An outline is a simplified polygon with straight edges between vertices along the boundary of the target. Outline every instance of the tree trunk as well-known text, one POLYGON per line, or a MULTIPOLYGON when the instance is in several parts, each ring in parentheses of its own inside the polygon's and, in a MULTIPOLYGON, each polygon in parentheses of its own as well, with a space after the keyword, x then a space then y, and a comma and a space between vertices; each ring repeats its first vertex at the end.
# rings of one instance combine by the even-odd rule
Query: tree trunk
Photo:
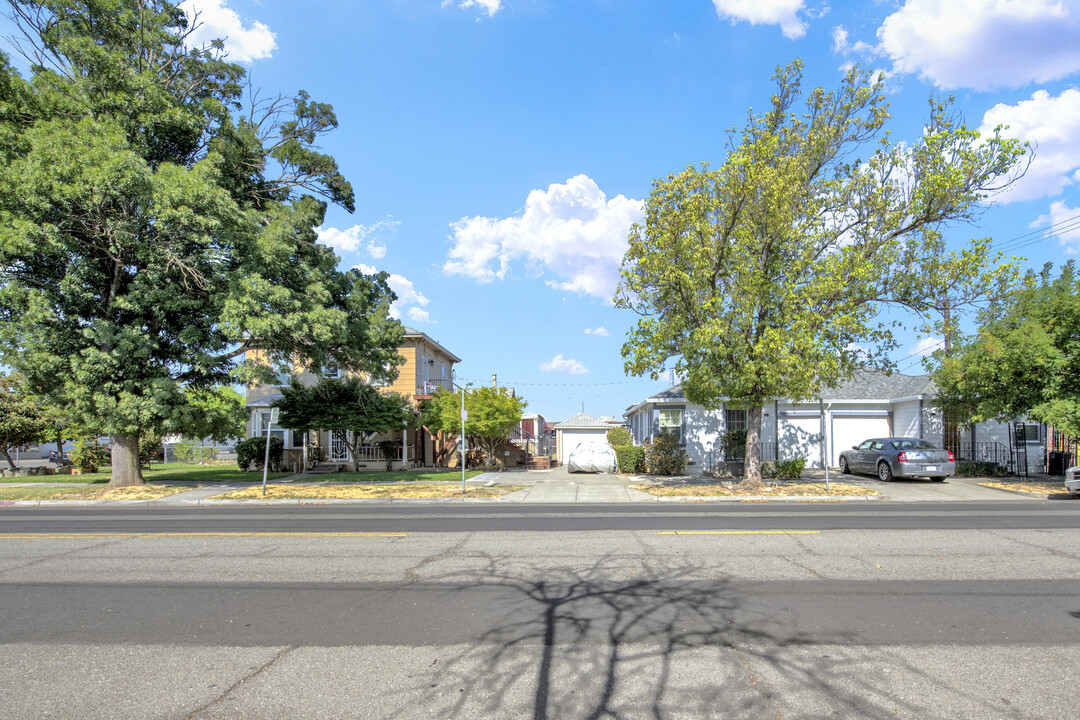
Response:
POLYGON ((115 435, 111 437, 111 461, 112 471, 108 487, 114 488, 131 486, 144 484, 139 457, 139 441, 138 436, 115 435))
POLYGON ((761 438, 762 408, 761 403, 755 403, 747 410, 747 431, 744 458, 744 471, 742 480, 740 484, 744 487, 757 487, 761 485, 761 438))
POLYGON ((353 461, 353 472, 360 472, 359 463, 359 451, 362 441, 360 434, 357 432, 353 432, 352 437, 353 438, 349 445, 353 461))
POLYGON ((6 448, 0 448, 0 453, 2 453, 11 470, 16 471, 17 467, 6 448))

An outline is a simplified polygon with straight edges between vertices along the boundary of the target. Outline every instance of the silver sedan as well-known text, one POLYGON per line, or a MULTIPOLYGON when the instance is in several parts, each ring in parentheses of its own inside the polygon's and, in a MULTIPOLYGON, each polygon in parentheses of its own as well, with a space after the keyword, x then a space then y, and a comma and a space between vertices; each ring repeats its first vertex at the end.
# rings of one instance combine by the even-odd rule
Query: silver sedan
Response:
POLYGON ((866 440, 839 455, 839 466, 842 473, 856 472, 876 475, 882 481, 890 481, 895 477, 902 478, 925 477, 935 481, 942 481, 955 472, 955 460, 952 451, 941 449, 924 440, 909 438, 877 438, 866 440))

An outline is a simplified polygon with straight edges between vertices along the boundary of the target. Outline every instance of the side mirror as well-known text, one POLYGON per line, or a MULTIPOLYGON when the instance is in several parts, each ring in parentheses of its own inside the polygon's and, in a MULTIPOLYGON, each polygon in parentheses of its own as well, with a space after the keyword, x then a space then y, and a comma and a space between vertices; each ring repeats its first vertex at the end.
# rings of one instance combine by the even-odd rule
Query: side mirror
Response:
POLYGON ((856 446, 852 446, 851 449, 854 450, 858 450, 858 447, 856 446))

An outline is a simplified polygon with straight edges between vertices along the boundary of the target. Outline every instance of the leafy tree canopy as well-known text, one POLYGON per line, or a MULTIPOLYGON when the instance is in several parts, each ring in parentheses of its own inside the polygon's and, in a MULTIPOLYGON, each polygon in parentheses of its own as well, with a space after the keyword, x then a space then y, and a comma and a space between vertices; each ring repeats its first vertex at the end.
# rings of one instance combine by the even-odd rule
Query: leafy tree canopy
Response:
POLYGON ((1048 264, 1039 276, 1029 273, 1020 289, 987 309, 982 315, 982 322, 975 336, 962 343, 951 356, 939 353, 934 377, 939 389, 939 400, 948 414, 976 421, 996 419, 1006 421, 1023 416, 1054 426, 1066 434, 1080 435, 1080 281, 1073 262, 1069 260, 1055 279, 1048 264))
POLYGON ((358 469, 359 449, 367 436, 404 428, 413 417, 410 400, 395 393, 383 393, 356 377, 340 379, 323 378, 309 387, 295 381, 290 387, 282 388, 283 397, 274 403, 281 409, 279 425, 295 430, 333 430, 343 434, 351 432, 350 447, 354 461, 354 469, 358 469))
POLYGON ((29 384, 56 399, 73 422, 112 435, 112 485, 139 483, 138 438, 144 428, 182 424, 200 392, 237 382, 237 359, 254 350, 262 363, 241 363, 239 380, 268 379, 274 370, 333 362, 348 370, 394 375, 403 328, 387 314, 394 298, 385 276, 338 271, 336 255, 315 241, 328 201, 353 210, 354 194, 332 157, 317 151, 318 139, 338 124, 332 108, 303 93, 242 104, 246 70, 225 60, 221 42, 194 47, 186 14, 166 0, 9 0, 10 13, 23 35, 15 41, 32 68, 24 79, 0 53, 0 361, 25 375, 29 384))
MULTIPOLYGON (((465 407, 467 414, 465 432, 484 452, 488 464, 497 464, 501 461, 496 454, 498 445, 508 440, 515 427, 519 426, 527 402, 511 393, 507 388, 482 388, 465 391, 465 407)), ((461 425, 461 391, 453 393, 439 389, 422 412, 425 423, 431 430, 459 434, 461 425)))
POLYGON ((17 378, 7 375, 0 375, 0 452, 12 470, 17 468, 9 452, 19 447, 47 439, 53 431, 53 425, 47 412, 35 398, 26 392, 17 378))
POLYGON ((885 128, 889 115, 880 84, 858 67, 852 68, 837 91, 810 90, 801 113, 796 105, 803 96, 800 62, 777 70, 776 90, 765 113, 751 113, 742 132, 731 131, 728 156, 721 168, 693 167, 655 182, 646 206, 644 225, 632 227, 616 304, 642 316, 622 347, 627 373, 658 377, 672 359, 687 398, 714 410, 724 403, 749 409, 744 481, 760 482, 760 427, 762 403, 775 396, 805 399, 851 375, 864 362, 886 365, 885 353, 896 345, 890 327, 875 318, 885 304, 898 304, 923 313, 933 309, 928 299, 941 296, 936 280, 919 269, 942 252, 941 226, 969 219, 977 205, 1009 182, 1025 148, 999 135, 981 138, 950 113, 948 102, 930 101, 930 117, 917 144, 891 143, 885 128), (860 355, 856 345, 871 349, 868 360, 860 355))

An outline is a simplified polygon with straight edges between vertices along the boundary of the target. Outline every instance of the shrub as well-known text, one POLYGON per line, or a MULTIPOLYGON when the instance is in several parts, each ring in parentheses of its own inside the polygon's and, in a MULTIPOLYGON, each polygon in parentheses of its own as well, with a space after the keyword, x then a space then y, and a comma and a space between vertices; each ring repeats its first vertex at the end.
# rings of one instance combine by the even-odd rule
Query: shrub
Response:
POLYGON ((96 472, 100 466, 110 464, 110 454, 107 448, 99 444, 95 440, 76 441, 73 448, 70 452, 70 458, 74 466, 87 473, 96 472))
POLYGON ((144 431, 140 434, 139 441, 139 460, 142 465, 147 466, 154 460, 163 460, 163 453, 162 438, 154 429, 149 429, 144 431))
MULTIPOLYGON (((253 437, 236 444, 237 463, 240 469, 246 471, 250 469, 262 469, 265 453, 266 437, 253 437)), ((281 468, 284 446, 283 440, 275 435, 270 437, 270 470, 275 470, 281 468)))
POLYGON ((645 444, 645 461, 647 472, 658 475, 674 475, 683 473, 688 458, 685 450, 674 436, 668 435, 661 435, 645 444))
POLYGON ((619 448, 628 446, 632 446, 632 438, 629 432, 626 428, 618 427, 613 427, 607 433, 606 438, 609 444, 613 448, 619 448))
POLYGON ((644 471, 646 466, 645 459, 645 448, 639 446, 628 445, 624 446, 615 446, 615 450, 619 472, 627 473, 644 471))
POLYGON ((721 447, 726 461, 740 461, 744 459, 747 434, 746 429, 734 429, 725 431, 721 438, 721 447))
POLYGON ((760 470, 762 478, 773 478, 777 477, 778 472, 776 463, 772 461, 763 461, 760 466, 760 470))
POLYGON ((784 460, 776 462, 776 477, 796 481, 800 480, 801 476, 806 464, 806 458, 798 458, 796 459, 784 460))
POLYGON ((393 467, 393 461, 397 459, 400 446, 396 440, 383 440, 378 443, 382 456, 386 462, 386 470, 391 471, 393 467))
POLYGON ((995 462, 978 461, 980 462, 967 461, 963 462, 957 462, 955 468, 955 475, 958 477, 1003 477, 1009 474, 1007 468, 995 462))

